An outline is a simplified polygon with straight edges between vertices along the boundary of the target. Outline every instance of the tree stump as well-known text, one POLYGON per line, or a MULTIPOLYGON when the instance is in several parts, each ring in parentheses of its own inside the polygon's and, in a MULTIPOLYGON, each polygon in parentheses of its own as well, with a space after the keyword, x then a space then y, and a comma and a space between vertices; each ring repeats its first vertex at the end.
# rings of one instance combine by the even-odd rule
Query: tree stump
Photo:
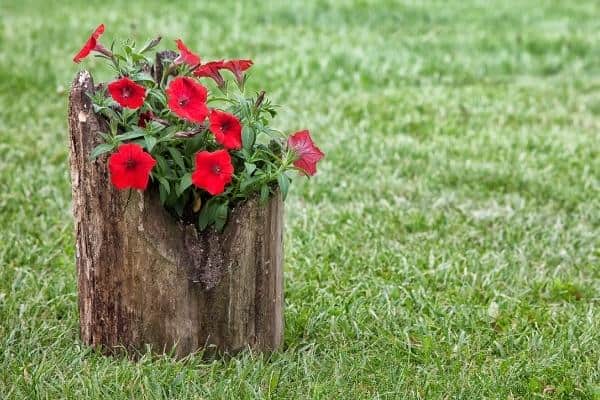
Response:
POLYGON ((142 193, 116 190, 110 182, 106 155, 92 161, 88 156, 101 139, 98 134, 106 123, 96 116, 87 93, 94 91, 93 79, 86 70, 76 76, 72 86, 69 102, 70 163, 75 230, 81 340, 86 344, 111 352, 119 349, 142 350, 149 344, 154 351, 173 352, 179 357, 201 350, 231 353, 247 348, 263 351, 275 351, 283 342, 283 286, 282 263, 283 203, 279 193, 262 206, 256 197, 239 204, 231 211, 227 225, 221 234, 211 229, 198 233, 193 225, 185 225, 170 215, 160 204, 157 192, 150 189, 142 193))

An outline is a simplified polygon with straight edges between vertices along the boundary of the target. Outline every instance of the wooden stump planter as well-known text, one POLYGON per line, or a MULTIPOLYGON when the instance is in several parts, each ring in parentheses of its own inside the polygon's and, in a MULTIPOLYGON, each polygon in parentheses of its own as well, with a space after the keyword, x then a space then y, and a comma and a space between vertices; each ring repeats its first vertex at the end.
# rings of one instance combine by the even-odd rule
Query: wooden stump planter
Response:
POLYGON ((82 71, 74 79, 69 100, 70 163, 75 228, 81 340, 86 344, 111 352, 118 349, 143 350, 146 345, 159 352, 174 351, 177 356, 183 356, 206 348, 231 353, 247 348, 270 352, 281 346, 283 335, 283 284, 282 263, 283 203, 280 195, 273 196, 265 206, 256 199, 251 199, 234 207, 223 233, 210 229, 199 234, 194 226, 178 222, 161 206, 156 191, 136 192, 118 191, 110 184, 106 155, 92 161, 88 158, 92 150, 101 140, 99 134, 104 122, 94 114, 92 104, 86 93, 95 90, 90 73, 82 71))

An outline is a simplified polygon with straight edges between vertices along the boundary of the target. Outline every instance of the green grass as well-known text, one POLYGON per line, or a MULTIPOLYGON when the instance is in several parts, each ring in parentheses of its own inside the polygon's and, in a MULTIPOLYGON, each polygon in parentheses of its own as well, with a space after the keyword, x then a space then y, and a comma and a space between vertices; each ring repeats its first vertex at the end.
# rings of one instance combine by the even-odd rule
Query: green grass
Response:
MULTIPOLYGON (((465 399, 600 399, 600 4, 596 1, 376 1, 254 2, 129 2, 105 1, 94 7, 84 0, 63 2, 3 0, 0 11, 0 399, 166 398, 465 399), (69 61, 87 35, 100 22, 107 23, 106 39, 163 35, 168 43, 180 36, 205 58, 249 57, 255 60, 252 89, 264 88, 283 109, 277 125, 288 130, 309 128, 327 156, 314 180, 295 183, 287 203, 285 348, 269 358, 247 352, 230 360, 203 361, 200 357, 177 361, 165 356, 145 356, 139 361, 105 357, 83 348, 79 341, 66 127, 66 91, 78 67, 69 61)), ((85 65, 100 72, 101 65, 92 61, 85 65)))

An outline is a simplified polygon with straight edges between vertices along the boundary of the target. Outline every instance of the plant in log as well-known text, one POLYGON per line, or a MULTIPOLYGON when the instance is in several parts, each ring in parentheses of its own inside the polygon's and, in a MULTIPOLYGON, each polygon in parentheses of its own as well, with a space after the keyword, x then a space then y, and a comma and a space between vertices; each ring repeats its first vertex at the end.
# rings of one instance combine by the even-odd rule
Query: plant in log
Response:
POLYGON ((117 189, 158 190, 162 205, 176 218, 195 225, 200 230, 213 226, 222 231, 232 207, 256 194, 264 202, 278 189, 286 197, 294 169, 306 176, 312 176, 324 154, 314 143, 307 129, 289 135, 270 126, 278 111, 262 91, 253 95, 246 92, 246 85, 253 62, 248 59, 217 60, 205 62, 180 39, 175 40, 177 51, 158 52, 152 55, 160 41, 160 36, 139 47, 128 41, 105 48, 99 41, 105 26, 100 24, 73 60, 78 63, 90 54, 104 59, 117 76, 110 82, 100 85, 90 94, 95 113, 105 119, 107 128, 102 134, 103 141, 91 153, 91 159, 108 154, 111 181, 117 189))

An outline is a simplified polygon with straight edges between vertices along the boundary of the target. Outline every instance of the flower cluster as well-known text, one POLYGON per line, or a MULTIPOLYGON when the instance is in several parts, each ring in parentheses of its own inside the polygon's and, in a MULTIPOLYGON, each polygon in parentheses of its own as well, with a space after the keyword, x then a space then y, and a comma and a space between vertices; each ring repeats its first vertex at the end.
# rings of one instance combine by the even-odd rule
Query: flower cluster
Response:
POLYGON ((126 42, 116 52, 114 42, 108 49, 98 42, 105 28, 100 24, 73 59, 77 64, 91 54, 106 60, 117 75, 116 79, 90 93, 96 113, 107 121, 108 131, 102 133, 103 142, 92 151, 92 159, 107 153, 111 181, 117 189, 158 190, 163 205, 175 216, 183 221, 195 223, 200 231, 213 224, 218 229, 223 229, 230 208, 238 202, 257 194, 263 201, 278 189, 286 197, 294 168, 309 177, 316 173, 316 164, 325 156, 314 143, 308 131, 304 130, 288 135, 269 126, 276 113, 276 109, 262 91, 253 96, 246 96, 245 89, 249 70, 254 63, 247 59, 222 60, 205 62, 179 39, 175 43, 178 51, 157 52, 154 58, 147 55, 160 43, 160 36, 138 48, 132 43, 126 42))

